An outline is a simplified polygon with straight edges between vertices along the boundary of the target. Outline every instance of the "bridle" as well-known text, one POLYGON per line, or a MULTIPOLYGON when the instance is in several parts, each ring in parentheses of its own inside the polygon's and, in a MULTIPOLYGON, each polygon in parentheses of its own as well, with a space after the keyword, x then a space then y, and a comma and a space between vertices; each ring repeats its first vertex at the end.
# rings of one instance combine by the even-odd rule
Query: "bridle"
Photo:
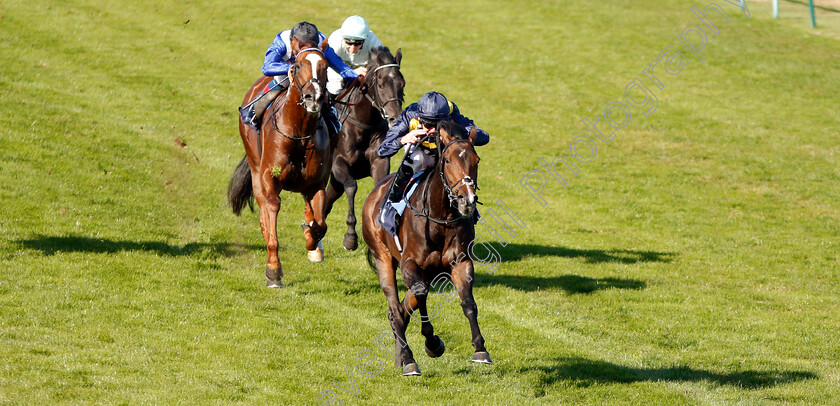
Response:
MULTIPOLYGON (((289 75, 291 84, 296 88, 301 95, 304 95, 303 89, 308 85, 319 86, 324 91, 324 87, 317 78, 314 74, 309 80, 305 82, 301 85, 298 85, 296 78, 296 71, 293 66, 289 70, 289 75)), ((320 54, 322 58, 326 61, 326 58, 321 49, 312 47, 310 48, 306 48, 298 52, 295 58, 295 62, 297 63, 299 56, 306 52, 316 52, 320 54)), ((302 97, 301 99, 297 104, 302 106, 304 102, 302 97)))
POLYGON ((373 95, 372 97, 370 91, 363 92, 363 93, 371 103, 380 113, 382 117, 387 121, 390 117, 385 113, 385 108, 389 103, 398 102, 402 105, 404 101, 402 97, 395 97, 384 101, 380 100, 377 103, 377 99, 380 99, 379 94, 375 89, 378 81, 377 72, 385 68, 396 68, 398 72, 401 66, 395 62, 391 64, 385 64, 378 67, 369 75, 371 83, 366 85, 367 89, 374 88, 373 95))
MULTIPOLYGON (((439 173, 450 203, 450 207, 455 207, 457 203, 457 200, 460 196, 456 193, 463 187, 467 187, 472 186, 476 192, 479 190, 476 182, 468 175, 460 179, 451 185, 448 182, 445 175, 445 166, 446 162, 443 158, 444 152, 453 144, 459 142, 465 142, 471 145, 473 145, 471 141, 468 139, 457 138, 452 140, 441 149, 439 153, 439 173)), ((436 137, 435 141, 440 149, 440 138, 436 137)))
MULTIPOLYGON (((391 117, 386 113, 385 108, 389 103, 398 102, 402 105, 404 101, 402 97, 397 97, 382 101, 377 90, 377 83, 378 79, 377 72, 385 68, 395 68, 399 71, 400 65, 396 63, 382 65, 374 69, 370 74, 365 77, 365 82, 359 87, 361 94, 357 101, 353 102, 340 101, 348 96, 356 87, 356 82, 358 78, 346 88, 347 89, 336 98, 336 103, 342 104, 348 107, 352 107, 358 105, 363 99, 363 97, 368 99, 371 104, 379 113, 382 118, 387 121, 391 117), (371 92, 371 88, 375 89, 371 92)), ((376 125, 367 125, 351 118, 349 110, 341 117, 341 122, 348 121, 355 126, 365 130, 369 129, 376 128, 376 125)))
MULTIPOLYGON (((300 85, 298 85, 296 71, 293 66, 289 69, 288 76, 291 85, 295 87, 301 96, 300 100, 295 104, 303 106, 304 102, 303 96, 304 92, 303 90, 307 85, 318 86, 324 91, 324 87, 321 84, 316 75, 314 75, 307 81, 300 85)), ((274 129, 280 134, 286 138, 294 141, 310 139, 315 133, 301 137, 291 137, 280 130, 277 124, 277 116, 279 109, 274 111, 272 122, 274 129)), ((295 58, 296 64, 299 56, 304 53, 313 51, 319 53, 326 61, 326 58, 321 50, 322 49, 312 47, 310 48, 306 48, 298 52, 295 58)))
MULTIPOLYGON (((453 184, 448 183, 445 173, 445 167, 446 163, 443 157, 445 151, 452 145, 458 142, 465 142, 473 145, 469 139, 463 138, 458 138, 452 140, 441 148, 441 142, 439 136, 435 136, 435 143, 438 154, 438 172, 449 201, 449 207, 456 207, 459 196, 457 193, 462 187, 472 186, 476 192, 479 188, 477 184, 470 176, 466 176, 460 179, 453 184)), ((418 216, 438 224, 448 226, 462 221, 467 218, 472 218, 474 214, 465 215, 458 212, 459 216, 449 220, 442 220, 431 217, 428 211, 418 209, 411 205, 406 198, 406 205, 418 216)), ((423 193, 422 200, 425 206, 427 198, 430 182, 426 182, 423 193)), ((481 204, 476 197, 475 204, 481 204)))

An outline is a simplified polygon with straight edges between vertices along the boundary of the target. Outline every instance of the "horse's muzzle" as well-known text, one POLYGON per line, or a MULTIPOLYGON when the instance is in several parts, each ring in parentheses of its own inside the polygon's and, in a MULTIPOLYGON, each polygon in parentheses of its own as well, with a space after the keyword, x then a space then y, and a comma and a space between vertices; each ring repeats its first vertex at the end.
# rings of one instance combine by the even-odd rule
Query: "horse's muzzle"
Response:
POLYGON ((476 207, 476 202, 477 200, 475 194, 469 192, 466 196, 460 195, 456 197, 455 201, 457 205, 457 209, 459 213, 463 216, 469 216, 475 211, 476 207))
POLYGON ((314 114, 319 113, 323 105, 324 99, 323 95, 316 93, 314 94, 307 94, 303 95, 301 99, 301 103, 306 111, 314 114))

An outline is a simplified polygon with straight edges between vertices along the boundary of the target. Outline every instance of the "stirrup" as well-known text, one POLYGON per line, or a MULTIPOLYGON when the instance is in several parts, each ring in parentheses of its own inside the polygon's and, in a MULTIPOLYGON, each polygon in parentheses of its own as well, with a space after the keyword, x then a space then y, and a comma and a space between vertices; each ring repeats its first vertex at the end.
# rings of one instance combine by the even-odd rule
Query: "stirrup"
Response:
POLYGON ((255 114, 252 108, 246 107, 240 107, 239 110, 240 116, 243 122, 244 123, 256 131, 260 131, 259 130, 255 122, 255 114))

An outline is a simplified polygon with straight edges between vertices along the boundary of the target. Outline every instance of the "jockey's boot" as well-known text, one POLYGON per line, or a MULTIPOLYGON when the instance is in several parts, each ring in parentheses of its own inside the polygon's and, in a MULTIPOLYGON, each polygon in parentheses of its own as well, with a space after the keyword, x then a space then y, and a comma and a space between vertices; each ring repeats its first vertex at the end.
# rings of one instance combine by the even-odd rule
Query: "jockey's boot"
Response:
POLYGON ((408 180, 410 179, 414 172, 410 165, 403 161, 397 170, 394 179, 388 192, 388 199, 392 202, 399 202, 402 198, 402 190, 408 180))
POLYGON ((244 106, 239 108, 239 110, 242 121, 256 131, 259 132, 259 129, 262 117, 273 100, 288 87, 288 81, 283 81, 280 83, 272 82, 273 89, 265 93, 262 93, 253 100, 244 106))
POLYGON ((329 106, 321 111, 328 128, 329 138, 331 139, 337 135, 341 128, 341 124, 337 117, 336 111, 334 106, 329 106))

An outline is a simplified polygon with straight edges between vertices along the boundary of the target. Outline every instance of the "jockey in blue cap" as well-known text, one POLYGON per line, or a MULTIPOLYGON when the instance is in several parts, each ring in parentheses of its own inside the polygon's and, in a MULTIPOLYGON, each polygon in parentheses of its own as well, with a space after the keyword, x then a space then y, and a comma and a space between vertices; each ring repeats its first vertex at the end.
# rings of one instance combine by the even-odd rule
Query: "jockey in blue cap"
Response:
POLYGON ((415 145, 426 135, 434 135, 438 120, 451 119, 465 127, 468 132, 475 128, 477 134, 473 142, 477 147, 489 143, 489 137, 488 133, 476 126, 472 120, 460 114, 458 107, 439 92, 432 91, 422 95, 418 101, 408 106, 398 118, 396 123, 387 133, 385 139, 380 145, 377 152, 380 157, 389 157, 395 154, 405 145, 409 145, 406 155, 396 172, 395 177, 388 194, 389 201, 398 202, 402 197, 402 188, 412 175, 421 170, 429 169, 436 162, 415 145))
MULTIPOLYGON (((267 76, 271 76, 275 78, 260 95, 239 110, 244 123, 259 131, 259 124, 264 113, 273 100, 289 86, 288 74, 289 70, 294 64, 296 55, 292 54, 293 42, 300 44, 310 43, 319 46, 326 38, 314 25, 308 22, 300 22, 291 29, 278 33, 266 53, 262 69, 262 73, 267 76)), ((353 81, 358 75, 328 46, 323 55, 331 68, 338 72, 345 81, 353 81)), ((340 124, 335 116, 334 108, 322 109, 330 128, 330 137, 334 136, 340 128, 340 124)))

